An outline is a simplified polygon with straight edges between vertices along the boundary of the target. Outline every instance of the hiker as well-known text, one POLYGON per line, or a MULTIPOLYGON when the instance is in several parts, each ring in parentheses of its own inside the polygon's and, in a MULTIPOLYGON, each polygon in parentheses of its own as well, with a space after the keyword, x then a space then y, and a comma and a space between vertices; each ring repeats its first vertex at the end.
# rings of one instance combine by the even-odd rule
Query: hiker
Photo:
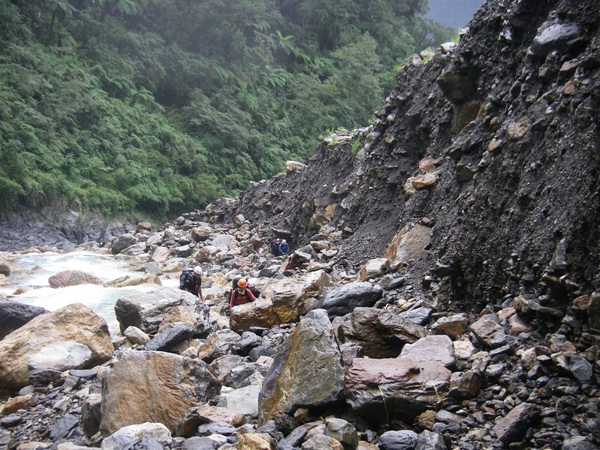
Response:
POLYGON ((271 242, 270 250, 271 250, 272 255, 276 257, 281 255, 280 250, 281 239, 279 238, 274 238, 271 242))
POLYGON ((201 285, 202 281, 202 270, 200 266, 196 266, 193 270, 190 268, 184 269, 180 277, 180 289, 184 290, 191 293, 196 296, 202 301, 203 297, 201 285))
MULTIPOLYGON (((236 276, 232 281, 232 289, 230 290, 233 290, 237 289, 238 285, 237 284, 239 280, 243 278, 242 276, 236 276)), ((246 281, 248 281, 247 278, 246 281)))
POLYGON ((247 287, 247 281, 243 279, 240 279, 237 284, 237 289, 233 290, 231 293, 229 301, 229 308, 231 309, 235 306, 244 304, 255 301, 256 299, 254 295, 247 287))
POLYGON ((255 281, 253 280, 248 280, 247 289, 251 291, 255 298, 257 298, 261 295, 261 291, 259 291, 256 287, 255 281))
POLYGON ((290 250, 290 248, 286 240, 284 239, 280 241, 279 248, 279 255, 285 255, 289 254, 290 250))

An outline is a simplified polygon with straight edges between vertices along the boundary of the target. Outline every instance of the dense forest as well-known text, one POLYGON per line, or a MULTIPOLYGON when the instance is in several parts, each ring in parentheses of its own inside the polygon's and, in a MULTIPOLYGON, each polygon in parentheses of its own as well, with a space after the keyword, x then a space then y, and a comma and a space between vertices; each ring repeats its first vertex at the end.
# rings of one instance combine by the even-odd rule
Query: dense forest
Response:
POLYGON ((201 207, 219 196, 235 194, 252 180, 270 177, 281 171, 287 158, 306 162, 315 150, 318 139, 340 127, 353 128, 370 123, 375 110, 392 87, 397 69, 408 55, 453 37, 455 31, 419 16, 428 9, 425 0, 0 0, 0 205, 5 212, 21 207, 97 209, 110 216, 142 212, 156 218, 201 207))

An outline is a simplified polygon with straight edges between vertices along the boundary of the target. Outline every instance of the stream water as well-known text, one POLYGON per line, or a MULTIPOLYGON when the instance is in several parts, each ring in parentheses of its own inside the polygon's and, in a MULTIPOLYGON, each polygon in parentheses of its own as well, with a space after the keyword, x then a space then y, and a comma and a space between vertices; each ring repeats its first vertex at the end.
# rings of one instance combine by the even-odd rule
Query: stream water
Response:
MULTIPOLYGON (((146 292, 156 289, 156 285, 143 284, 138 286, 118 288, 89 284, 56 289, 49 286, 49 277, 65 270, 78 270, 95 276, 105 283, 127 275, 132 275, 129 263, 116 256, 86 251, 76 251, 66 253, 16 254, 0 252, 0 261, 7 261, 11 269, 11 274, 8 278, 8 284, 0 286, 0 294, 15 301, 42 307, 50 311, 56 310, 73 303, 82 303, 106 320, 113 338, 118 334, 119 328, 113 307, 118 299, 135 293, 146 292), (18 288, 28 288, 23 294, 12 296, 18 288)), ((164 286, 177 286, 177 278, 162 280, 164 286)))

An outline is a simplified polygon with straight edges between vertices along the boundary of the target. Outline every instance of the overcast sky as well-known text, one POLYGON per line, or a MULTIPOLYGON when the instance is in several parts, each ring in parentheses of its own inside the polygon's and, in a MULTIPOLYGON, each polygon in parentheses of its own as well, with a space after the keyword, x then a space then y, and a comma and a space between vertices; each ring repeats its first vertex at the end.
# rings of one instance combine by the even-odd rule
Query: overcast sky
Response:
POLYGON ((456 28, 460 28, 466 26, 473 16, 473 15, 484 2, 484 0, 429 0, 429 10, 426 16, 435 20, 445 25, 451 26, 456 28))

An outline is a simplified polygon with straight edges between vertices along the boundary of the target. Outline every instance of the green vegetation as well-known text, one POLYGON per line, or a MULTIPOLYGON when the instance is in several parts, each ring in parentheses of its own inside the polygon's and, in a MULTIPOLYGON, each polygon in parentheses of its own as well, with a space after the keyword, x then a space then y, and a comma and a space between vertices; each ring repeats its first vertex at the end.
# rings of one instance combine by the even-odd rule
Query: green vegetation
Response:
POLYGON ((373 112, 393 86, 395 65, 413 52, 451 37, 456 30, 442 28, 416 15, 426 9, 426 0, 237 0, 0 0, 0 207, 9 211, 20 205, 97 208, 109 216, 142 212, 158 217, 199 208, 219 196, 245 189, 250 181, 280 173, 287 158, 306 162, 314 152, 318 140, 326 131, 342 126, 350 129, 370 123, 373 112))

